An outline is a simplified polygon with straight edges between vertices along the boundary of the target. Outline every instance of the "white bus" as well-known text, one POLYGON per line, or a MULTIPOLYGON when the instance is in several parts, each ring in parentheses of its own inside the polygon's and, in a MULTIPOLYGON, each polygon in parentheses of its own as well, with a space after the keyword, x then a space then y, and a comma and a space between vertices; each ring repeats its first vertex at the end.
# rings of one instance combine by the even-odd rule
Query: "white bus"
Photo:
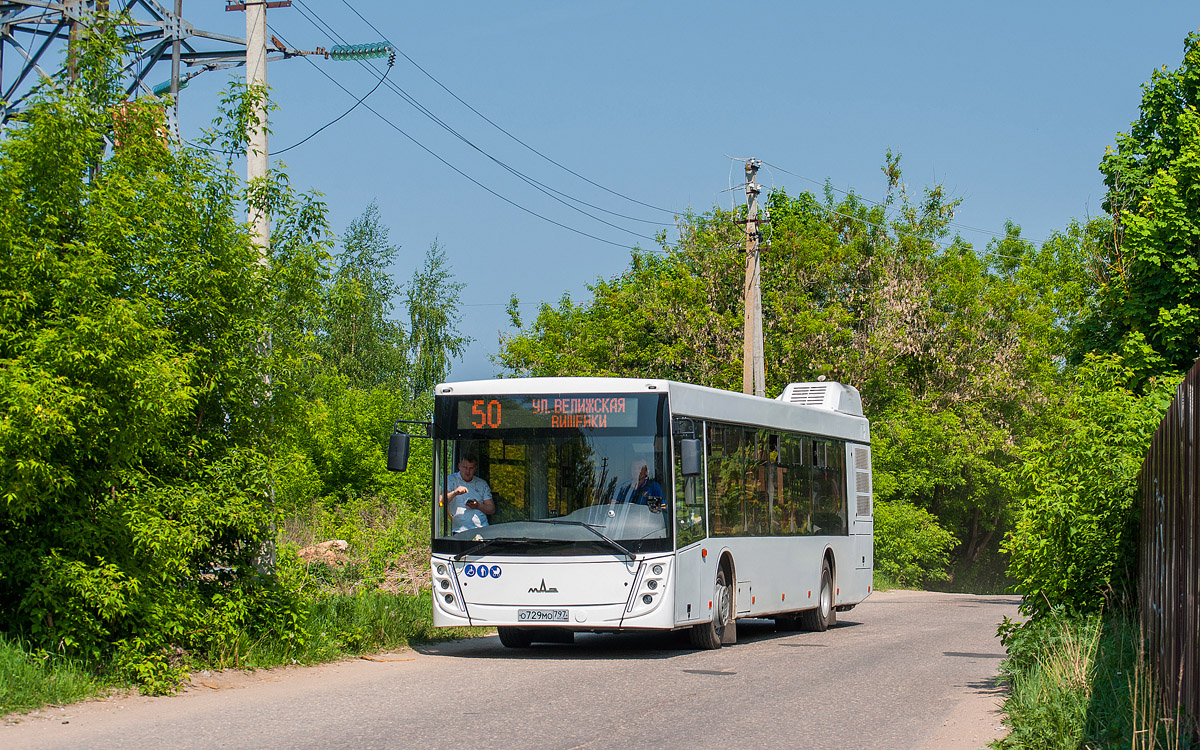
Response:
POLYGON ((779 627, 824 630, 836 622, 836 611, 849 609, 869 595, 872 584, 873 525, 869 426, 855 388, 832 382, 792 384, 775 400, 670 381, 623 378, 532 378, 443 383, 435 390, 432 541, 433 621, 436 626, 494 626, 506 647, 522 647, 534 642, 570 642, 579 631, 689 630, 693 644, 705 649, 735 642, 738 618, 774 618, 779 627), (457 489, 450 476, 465 463, 491 487, 491 514, 465 513, 446 494, 457 489))

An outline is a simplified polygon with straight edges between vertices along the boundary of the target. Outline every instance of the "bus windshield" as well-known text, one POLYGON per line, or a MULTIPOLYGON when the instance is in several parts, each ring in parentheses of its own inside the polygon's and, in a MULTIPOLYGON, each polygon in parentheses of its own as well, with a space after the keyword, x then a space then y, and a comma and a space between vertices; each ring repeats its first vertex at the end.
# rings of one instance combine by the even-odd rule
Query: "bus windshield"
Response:
POLYGON ((671 549, 668 460, 665 454, 666 396, 658 394, 563 394, 559 395, 439 396, 435 407, 434 549, 459 554, 629 554, 671 549))

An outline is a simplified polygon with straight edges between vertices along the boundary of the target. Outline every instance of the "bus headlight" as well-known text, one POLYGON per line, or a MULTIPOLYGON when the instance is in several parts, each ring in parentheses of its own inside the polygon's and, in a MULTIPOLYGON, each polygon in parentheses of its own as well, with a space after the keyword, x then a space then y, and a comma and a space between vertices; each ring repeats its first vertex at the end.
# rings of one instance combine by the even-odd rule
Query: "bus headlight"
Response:
POLYGON ((432 578, 432 589, 435 597, 434 601, 436 605, 452 615, 459 616, 465 615, 464 605, 458 601, 458 591, 454 577, 454 568, 444 561, 434 559, 431 566, 432 578))
POLYGON ((665 600, 670 574, 670 561, 660 560, 646 564, 639 574, 635 590, 630 593, 630 597, 627 601, 627 611, 630 616, 637 617, 649 614, 662 606, 665 600))

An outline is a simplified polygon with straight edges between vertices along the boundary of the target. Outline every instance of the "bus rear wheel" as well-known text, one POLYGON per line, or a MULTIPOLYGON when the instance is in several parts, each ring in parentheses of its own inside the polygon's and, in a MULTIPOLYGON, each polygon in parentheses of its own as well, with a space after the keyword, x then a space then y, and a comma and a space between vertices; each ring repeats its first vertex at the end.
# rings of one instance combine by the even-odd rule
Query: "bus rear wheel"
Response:
POLYGON ((708 650, 720 649, 726 630, 731 625, 732 611, 730 591, 726 576, 725 569, 721 568, 718 572, 713 593, 713 621, 692 626, 690 633, 692 644, 698 648, 708 650))
POLYGON ((824 561, 822 567, 818 603, 818 607, 800 613, 800 625, 804 630, 822 632, 836 624, 836 614, 833 603, 833 589, 832 574, 828 561, 824 561))
POLYGON ((498 632, 501 643, 506 647, 511 648, 525 648, 530 646, 532 642, 532 638, 529 631, 514 627, 499 627, 498 632))

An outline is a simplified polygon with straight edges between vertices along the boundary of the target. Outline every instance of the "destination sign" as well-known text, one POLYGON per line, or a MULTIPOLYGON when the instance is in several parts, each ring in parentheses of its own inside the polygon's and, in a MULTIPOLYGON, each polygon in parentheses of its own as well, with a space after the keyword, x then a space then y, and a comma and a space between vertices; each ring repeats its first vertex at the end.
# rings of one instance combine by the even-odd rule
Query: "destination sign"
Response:
POLYGON ((528 396, 502 396, 465 397, 457 402, 456 426, 458 430, 529 429, 589 429, 594 430, 634 428, 638 425, 639 398, 635 396, 590 395, 528 396))

